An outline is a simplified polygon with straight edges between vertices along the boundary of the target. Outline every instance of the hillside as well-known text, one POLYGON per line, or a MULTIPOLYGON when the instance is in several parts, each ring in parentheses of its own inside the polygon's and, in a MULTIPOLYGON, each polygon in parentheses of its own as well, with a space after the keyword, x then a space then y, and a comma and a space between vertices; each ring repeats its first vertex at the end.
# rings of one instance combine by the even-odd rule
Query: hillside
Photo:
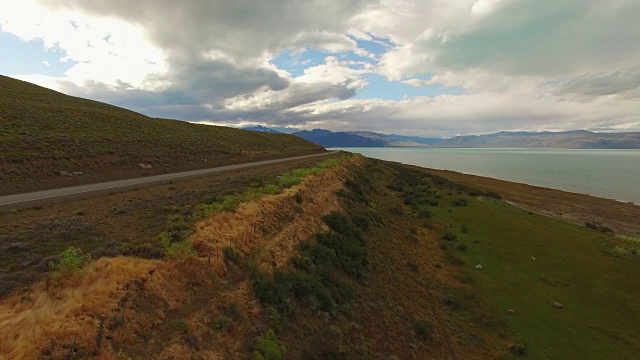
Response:
MULTIPOLYGON (((0 215, 0 260, 7 271, 0 275, 0 338, 0 358, 90 359, 150 358, 309 359, 513 359, 523 355, 532 359, 635 359, 640 348, 636 328, 640 315, 635 301, 640 293, 640 285, 628 279, 640 276, 640 240, 536 215, 536 205, 525 211, 499 199, 503 195, 448 180, 454 176, 467 183, 462 174, 440 172, 359 157, 331 155, 332 159, 301 161, 272 168, 253 169, 134 191, 0 215), (21 280, 18 292, 10 283, 21 280), (99 331, 101 314, 104 318, 103 331, 99 331), (91 252, 91 262, 81 253, 91 252), (74 246, 74 253, 61 252, 74 246)), ((591 206, 591 196, 571 196, 576 205, 591 206)), ((560 196, 552 190, 545 206, 552 206, 560 196)), ((616 214, 613 210, 598 220, 607 225, 616 214)), ((600 199, 603 207, 620 207, 616 201, 600 199)), ((502 183, 497 190, 509 185, 509 197, 517 185, 502 183)))
POLYGON ((262 133, 231 128, 196 124, 181 121, 151 118, 122 108, 98 102, 66 95, 25 82, 0 75, 0 169, 0 195, 95 182, 224 165, 234 163, 306 154, 325 150, 321 147, 294 136, 282 134, 262 133))

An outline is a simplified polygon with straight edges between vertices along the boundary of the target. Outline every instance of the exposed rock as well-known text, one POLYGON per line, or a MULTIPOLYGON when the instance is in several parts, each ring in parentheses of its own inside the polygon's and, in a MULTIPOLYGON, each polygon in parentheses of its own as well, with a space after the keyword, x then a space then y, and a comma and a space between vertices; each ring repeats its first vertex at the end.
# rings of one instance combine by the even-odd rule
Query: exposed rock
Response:
POLYGON ((484 267, 480 264, 479 264, 475 266, 475 269, 480 270, 484 269, 482 268, 484 267))
POLYGON ((536 260, 536 258, 532 256, 532 257, 529 258, 534 261, 536 260))
POLYGON ((73 172, 73 175, 83 175, 83 172, 73 172))
POLYGON ((72 174, 67 171, 62 170, 58 172, 60 174, 58 175, 65 176, 72 176, 70 175, 72 174))
POLYGON ((515 315, 516 311, 513 309, 508 309, 507 312, 507 314, 512 316, 515 315))
POLYGON ((146 169, 151 169, 152 167, 153 166, 149 164, 145 164, 141 163, 139 164, 138 164, 141 168, 146 169))
POLYGON ((559 309, 562 309, 563 307, 563 305, 562 304, 558 302, 554 302, 553 305, 555 307, 559 309))

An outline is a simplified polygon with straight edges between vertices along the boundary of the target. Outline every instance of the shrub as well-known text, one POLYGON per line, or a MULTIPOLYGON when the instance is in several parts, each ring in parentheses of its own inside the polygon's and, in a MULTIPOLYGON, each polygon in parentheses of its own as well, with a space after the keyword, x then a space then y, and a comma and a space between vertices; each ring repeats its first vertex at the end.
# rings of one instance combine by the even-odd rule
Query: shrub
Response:
POLYGON ((598 231, 605 233, 613 233, 613 230, 609 227, 601 224, 594 221, 587 221, 586 223, 585 221, 585 226, 593 230, 598 231))
POLYGON ((527 353, 526 345, 524 344, 511 344, 509 347, 509 351, 513 354, 521 356, 525 356, 527 353))
POLYGON ((253 354, 255 360, 279 360, 283 359, 283 352, 280 344, 273 330, 269 329, 265 334, 256 338, 254 346, 255 350, 253 354))
POLYGON ((234 325, 234 321, 230 317, 223 315, 216 319, 215 324, 214 324, 216 329, 220 331, 225 331, 227 332, 232 330, 234 325))
POLYGON ((245 319, 244 315, 236 303, 231 303, 221 307, 222 312, 228 317, 232 319, 234 322, 241 321, 245 319))
POLYGON ((455 206, 462 207, 467 206, 467 201, 464 199, 459 198, 461 199, 457 199, 453 201, 452 200, 452 205, 455 206))
POLYGON ((458 238, 457 237, 456 235, 449 232, 446 232, 442 237, 443 240, 450 241, 454 241, 458 238))
POLYGON ((457 246, 457 250, 462 251, 466 251, 467 249, 467 245, 462 243, 461 243, 457 246))
POLYGON ((177 331, 182 334, 186 334, 189 332, 189 328, 187 322, 183 319, 177 319, 173 321, 173 328, 177 331))
POLYGON ((180 259, 190 256, 196 255, 195 251, 192 247, 190 242, 186 239, 176 242, 171 242, 171 237, 168 233, 164 232, 158 235, 158 240, 163 252, 167 257, 180 259))
POLYGON ((431 323, 427 320, 421 320, 414 323, 414 330, 416 334, 417 335, 421 338, 427 340, 425 339, 429 339, 432 335, 433 333, 433 327, 431 323))
POLYGON ((90 261, 91 257, 89 253, 84 253, 80 248, 70 247, 65 250, 59 254, 59 259, 58 263, 51 262, 50 265, 51 269, 62 275, 70 275, 74 273, 80 273, 86 264, 90 261))

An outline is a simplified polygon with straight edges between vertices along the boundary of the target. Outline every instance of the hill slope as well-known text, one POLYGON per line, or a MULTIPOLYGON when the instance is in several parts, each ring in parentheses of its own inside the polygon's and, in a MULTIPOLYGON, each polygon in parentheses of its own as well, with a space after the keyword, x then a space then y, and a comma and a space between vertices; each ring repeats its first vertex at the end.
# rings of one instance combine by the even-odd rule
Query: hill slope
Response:
POLYGON ((321 147, 296 137, 283 134, 262 133, 230 128, 196 124, 180 121, 152 118, 118 107, 90 100, 69 96, 25 82, 0 75, 0 138, 1 194, 20 192, 176 171, 217 166, 240 162, 291 156, 323 151, 321 147))

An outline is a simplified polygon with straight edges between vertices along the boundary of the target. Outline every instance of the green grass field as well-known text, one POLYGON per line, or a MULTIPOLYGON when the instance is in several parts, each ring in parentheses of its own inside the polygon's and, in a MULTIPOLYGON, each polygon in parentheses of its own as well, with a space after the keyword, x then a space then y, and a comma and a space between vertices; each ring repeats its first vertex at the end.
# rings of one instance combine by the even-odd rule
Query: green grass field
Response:
MULTIPOLYGON (((612 236, 550 218, 528 213, 498 200, 465 196, 469 204, 464 207, 430 207, 434 220, 450 226, 449 231, 457 235, 457 242, 467 244, 466 252, 457 250, 458 245, 451 246, 450 252, 456 252, 464 261, 479 290, 496 313, 500 314, 514 336, 514 342, 525 344, 529 358, 542 359, 636 359, 640 351, 640 340, 637 335, 640 327, 640 263, 636 259, 613 256, 607 243, 612 236), (551 304, 557 301, 565 307, 559 310, 551 304), (507 309, 516 310, 515 315, 507 315, 507 309), (475 264, 482 264, 483 270, 475 270, 475 264), (463 225, 467 228, 466 232, 461 230, 463 225)), ((441 204, 461 196, 443 196, 441 204)))

